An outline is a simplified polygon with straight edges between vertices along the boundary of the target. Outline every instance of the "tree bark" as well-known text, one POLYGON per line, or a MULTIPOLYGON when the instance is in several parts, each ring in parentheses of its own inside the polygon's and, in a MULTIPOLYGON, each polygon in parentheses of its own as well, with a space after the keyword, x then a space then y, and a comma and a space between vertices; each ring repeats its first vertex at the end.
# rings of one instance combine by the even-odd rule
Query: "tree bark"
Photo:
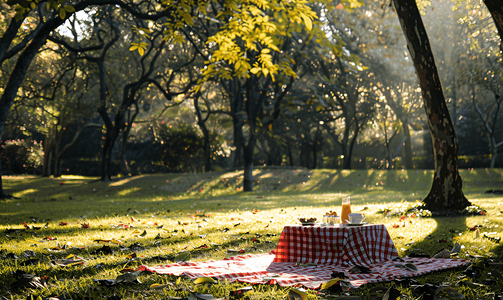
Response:
POLYGON ((426 32, 419 12, 415 0, 393 0, 401 26, 406 38, 409 51, 420 83, 434 150, 435 166, 433 182, 429 193, 423 201, 425 207, 431 211, 452 210, 460 210, 471 205, 462 192, 462 180, 458 172, 457 144, 453 124, 448 111, 434 59, 426 32))
POLYGON ((404 151, 405 153, 405 168, 408 170, 413 169, 413 163, 412 156, 413 158, 412 149, 412 145, 409 126, 408 121, 403 121, 402 119, 402 126, 404 131, 405 139, 404 151))
POLYGON ((490 12, 493 19, 497 28, 499 36, 500 36, 500 48, 503 53, 503 5, 501 1, 502 0, 484 0, 484 2, 486 6, 490 12))
POLYGON ((45 142, 43 146, 44 151, 43 166, 42 177, 49 177, 50 175, 51 161, 51 157, 53 145, 53 139, 50 135, 50 131, 47 138, 46 136, 45 142))
POLYGON ((253 190, 253 153, 255 145, 251 140, 248 144, 243 147, 244 169, 243 191, 248 192, 254 191, 253 190))
POLYGON ((205 172, 212 172, 211 158, 210 135, 205 123, 206 123, 207 118, 203 118, 201 110, 199 106, 199 95, 196 95, 194 99, 194 105, 196 113, 197 121, 197 123, 203 133, 203 139, 204 137, 203 144, 204 152, 205 172))
MULTIPOLYGON (((32 40, 32 41, 20 55, 10 77, 0 100, 0 140, 3 135, 8 114, 14 102, 17 92, 32 61, 38 51, 46 42, 49 31, 44 29, 44 32, 32 40)), ((0 198, 9 197, 3 193, 2 177, 1 179, 2 173, 1 162, 0 165, 0 198)))

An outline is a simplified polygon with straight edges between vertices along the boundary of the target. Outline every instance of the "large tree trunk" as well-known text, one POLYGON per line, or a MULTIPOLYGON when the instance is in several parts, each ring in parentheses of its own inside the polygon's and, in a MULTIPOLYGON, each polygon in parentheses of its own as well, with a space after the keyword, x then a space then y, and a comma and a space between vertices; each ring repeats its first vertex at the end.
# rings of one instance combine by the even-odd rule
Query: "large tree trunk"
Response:
POLYGON ((53 139, 50 135, 50 131, 48 136, 45 140, 45 142, 43 146, 44 152, 43 164, 42 177, 49 177, 50 175, 51 161, 51 157, 53 145, 53 139))
POLYGON ((248 144, 243 147, 244 169, 243 191, 248 192, 254 191, 253 190, 253 155, 255 144, 250 141, 248 144))
POLYGON ((501 1, 502 0, 484 0, 484 2, 491 14, 494 21, 500 37, 501 43, 500 41, 500 46, 502 53, 503 51, 503 5, 501 1))
POLYGON ((241 166, 243 161, 242 159, 243 157, 243 148, 242 146, 244 137, 242 128, 243 124, 242 118, 238 115, 234 115, 232 118, 233 124, 233 132, 234 144, 235 148, 234 153, 235 153, 233 163, 233 168, 237 168, 241 166))
POLYGON ((459 176, 457 154, 457 146, 454 129, 446 104, 436 66, 425 29, 419 12, 415 0, 393 0, 402 28, 406 38, 408 47, 417 75, 419 79, 433 144, 435 163, 434 177, 431 189, 428 195, 423 201, 426 208, 433 211, 446 210, 460 210, 472 204, 466 198, 462 191, 462 180, 459 176))
MULTIPOLYGON (((8 114, 13 104, 19 88, 33 59, 42 45, 45 45, 49 31, 45 30, 44 32, 32 40, 32 41, 20 55, 15 66, 11 73, 9 80, 5 87, 3 94, 0 99, 0 140, 2 138, 8 114)), ((0 198, 9 197, 3 193, 2 177, 1 179, 2 174, 1 161, 0 163, 0 198)))
POLYGON ((211 158, 210 135, 205 123, 207 119, 203 118, 201 110, 198 103, 199 99, 199 95, 195 95, 197 96, 194 98, 194 102, 195 112, 196 110, 197 123, 203 133, 203 142, 204 158, 205 172, 211 172, 212 170, 211 158))

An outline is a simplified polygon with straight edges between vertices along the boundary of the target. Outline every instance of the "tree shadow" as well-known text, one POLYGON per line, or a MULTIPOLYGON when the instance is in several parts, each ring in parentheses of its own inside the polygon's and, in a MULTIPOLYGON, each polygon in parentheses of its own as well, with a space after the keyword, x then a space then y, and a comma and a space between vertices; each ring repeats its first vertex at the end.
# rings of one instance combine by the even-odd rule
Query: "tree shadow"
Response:
MULTIPOLYGON (((405 254, 410 256, 419 255, 426 255, 424 256, 432 257, 444 249, 451 251, 460 238, 463 233, 470 229, 467 225, 467 216, 448 216, 444 217, 439 217, 431 218, 436 222, 436 226, 434 230, 426 235, 422 240, 415 240, 409 241, 405 244, 410 247, 405 251, 405 254)), ((420 236, 422 232, 419 228, 415 236, 420 236)))

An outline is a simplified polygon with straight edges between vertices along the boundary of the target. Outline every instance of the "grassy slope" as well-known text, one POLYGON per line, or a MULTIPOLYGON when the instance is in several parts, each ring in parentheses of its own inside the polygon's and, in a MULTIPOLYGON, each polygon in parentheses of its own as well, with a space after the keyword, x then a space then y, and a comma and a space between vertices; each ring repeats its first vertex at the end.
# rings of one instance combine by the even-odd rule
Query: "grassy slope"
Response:
MULTIPOLYGON (((217 259, 227 256, 226 248, 246 249, 250 252, 268 251, 274 247, 283 226, 296 223, 296 218, 303 216, 320 218, 326 210, 340 210, 340 198, 351 195, 354 211, 364 210, 369 222, 386 224, 400 254, 405 254, 410 248, 431 254, 443 248, 449 248, 458 240, 464 247, 460 257, 465 257, 468 253, 494 256, 501 252, 498 245, 482 238, 474 239, 474 233, 467 228, 482 224, 481 232, 495 232, 499 237, 502 225, 500 209, 501 196, 485 194, 486 190, 501 187, 502 170, 476 170, 462 171, 465 193, 469 200, 487 210, 487 216, 430 219, 412 218, 386 218, 376 213, 380 207, 395 203, 420 201, 428 192, 432 176, 430 171, 417 170, 405 171, 347 171, 291 169, 260 169, 255 172, 255 192, 242 193, 242 172, 198 174, 171 174, 147 175, 116 180, 108 183, 96 181, 92 178, 64 177, 59 179, 28 177, 4 177, 5 191, 19 198, 0 201, 0 231, 10 228, 22 229, 23 222, 41 227, 50 219, 49 228, 0 236, 1 250, 18 254, 27 249, 34 250, 42 262, 39 266, 21 267, 27 272, 48 274, 66 278, 78 276, 79 293, 91 293, 92 279, 116 277, 125 259, 122 253, 113 257, 104 256, 94 257, 91 252, 103 246, 93 241, 97 239, 119 239, 126 245, 140 241, 146 248, 141 254, 142 260, 127 263, 132 267, 145 263, 156 264, 160 262, 149 259, 154 256, 175 254, 183 250, 191 250, 195 260, 217 259), (59 244, 86 248, 83 255, 80 251, 73 254, 96 258, 87 263, 91 267, 103 262, 108 266, 101 271, 70 267, 63 270, 51 268, 45 260, 47 255, 59 258, 65 258, 72 250, 56 252, 49 251, 59 244), (263 239, 261 244, 250 243, 256 233, 271 233, 277 235, 263 239), (57 237, 56 241, 43 240, 45 236, 57 237), (211 246, 206 249, 193 250, 204 244, 211 246), (118 224, 127 224, 134 228, 126 229, 118 224), (88 223, 90 228, 82 228, 82 223, 88 223), (393 228, 393 224, 400 224, 400 228, 393 228), (155 241, 156 235, 164 238, 155 241), (211 243, 222 245, 216 248, 211 243), (61 221, 69 224, 60 226, 61 221), (138 233, 146 231, 143 237, 138 233)), ((2 259, 1 263, 0 284, 6 292, 13 280, 9 274, 19 268, 11 261, 2 259)), ((169 280, 165 277, 151 276, 142 280, 147 288, 149 284, 169 280)), ((60 293, 63 286, 37 293, 60 293)), ((281 292, 267 289, 260 294, 274 293, 281 300, 281 292)))

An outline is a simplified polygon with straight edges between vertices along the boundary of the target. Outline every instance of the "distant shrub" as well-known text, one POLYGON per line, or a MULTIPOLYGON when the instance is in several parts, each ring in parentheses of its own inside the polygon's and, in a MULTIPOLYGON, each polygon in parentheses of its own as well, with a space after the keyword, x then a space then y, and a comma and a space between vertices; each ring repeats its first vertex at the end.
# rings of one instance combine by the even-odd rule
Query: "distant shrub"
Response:
POLYGON ((4 174, 18 174, 31 173, 33 172, 42 165, 44 153, 43 149, 42 140, 40 142, 22 139, 15 140, 6 140, 1 145, 1 156, 3 169, 2 170, 4 174))

